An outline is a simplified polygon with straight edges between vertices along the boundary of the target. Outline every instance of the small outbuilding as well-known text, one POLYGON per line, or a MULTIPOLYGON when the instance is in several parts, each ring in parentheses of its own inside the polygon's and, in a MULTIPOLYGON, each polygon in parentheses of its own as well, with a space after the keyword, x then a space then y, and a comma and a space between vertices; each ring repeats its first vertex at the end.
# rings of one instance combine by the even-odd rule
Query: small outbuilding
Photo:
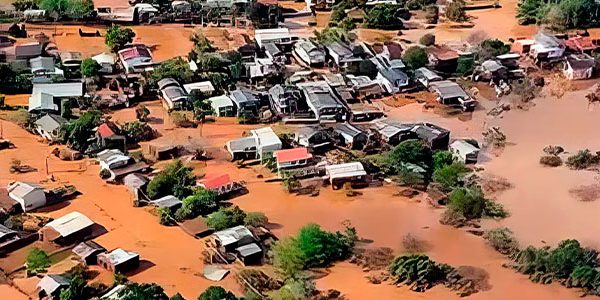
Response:
POLYGON ((40 231, 40 240, 54 242, 61 245, 70 244, 85 238, 92 234, 93 227, 95 224, 92 220, 80 212, 74 211, 52 221, 46 224, 40 231))
POLYGON ((464 140, 455 140, 450 144, 449 148, 454 157, 466 164, 477 163, 480 149, 473 144, 468 142, 464 140))
POLYGON ((176 197, 172 195, 168 195, 155 200, 152 200, 149 202, 158 208, 165 208, 174 211, 182 205, 182 201, 176 197))
POLYGON ((234 252, 238 248, 245 245, 251 244, 256 242, 256 239, 250 230, 246 227, 242 225, 237 226, 213 233, 214 239, 218 247, 223 248, 227 252, 234 252))
POLYGON ((47 200, 45 192, 43 187, 37 184, 33 183, 23 182, 18 181, 9 184, 7 188, 10 197, 19 204, 24 212, 27 212, 46 206, 47 200))
POLYGON ((67 289, 70 285, 70 281, 66 278, 60 275, 54 274, 48 274, 41 279, 37 285, 38 296, 40 300, 45 298, 50 299, 58 299, 62 290, 67 289))
POLYGON ((450 131, 431 123, 419 123, 413 125, 411 131, 415 133, 419 139, 423 141, 433 150, 444 150, 448 148, 450 136, 450 131))
POLYGON ((86 241, 80 243, 71 250, 85 265, 95 265, 97 262, 97 256, 101 253, 106 252, 106 249, 97 243, 93 241, 86 241))
POLYGON ((259 265, 262 261, 263 254, 263 250, 255 243, 252 243, 245 245, 235 248, 235 252, 238 258, 245 266, 252 265, 259 265))
POLYGON ((206 99, 210 103, 212 110, 213 108, 214 114, 218 117, 231 117, 235 116, 235 107, 230 97, 224 95, 217 96, 206 99))
POLYGON ((341 136, 343 145, 350 149, 360 149, 364 148, 368 141, 369 135, 364 131, 353 125, 346 123, 339 123, 334 126, 334 131, 341 136))
POLYGON ((328 177, 330 183, 334 189, 338 189, 342 187, 344 183, 349 182, 352 184, 357 183, 364 183, 366 180, 366 176, 367 174, 361 162, 351 162, 350 163, 346 163, 334 165, 329 165, 325 167, 326 173, 328 177))
POLYGON ((131 271, 139 267, 140 263, 140 259, 139 254, 121 249, 122 248, 118 248, 110 252, 104 253, 99 254, 97 260, 99 265, 104 268, 115 273, 123 274, 127 272, 131 271))
POLYGON ((577 80, 588 79, 592 77, 594 71, 594 67, 596 63, 593 57, 584 53, 579 54, 572 54, 566 57, 564 62, 563 73, 567 79, 572 80, 577 80))
POLYGON ((34 122, 35 127, 35 131, 47 141, 55 141, 59 136, 61 127, 68 122, 67 120, 58 115, 52 114, 47 114, 40 118, 34 122))

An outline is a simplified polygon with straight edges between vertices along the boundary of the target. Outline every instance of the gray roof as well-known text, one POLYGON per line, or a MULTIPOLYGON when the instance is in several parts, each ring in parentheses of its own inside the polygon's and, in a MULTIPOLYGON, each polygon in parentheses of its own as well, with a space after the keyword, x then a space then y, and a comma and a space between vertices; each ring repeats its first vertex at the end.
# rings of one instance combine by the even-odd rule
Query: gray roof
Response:
POLYGON ((42 45, 36 42, 32 42, 34 43, 31 43, 15 45, 15 56, 20 57, 36 57, 42 54, 42 45))
POLYGON ((456 98, 460 97, 464 98, 468 98, 468 96, 461 86, 456 83, 446 80, 443 81, 440 81, 432 83, 431 86, 436 92, 440 94, 440 98, 441 97, 445 99, 450 98, 456 98))
POLYGON ((53 132, 58 129, 64 124, 68 121, 60 116, 52 114, 47 114, 34 122, 36 126, 40 127, 46 131, 49 132, 53 132))
POLYGON ((129 188, 130 190, 133 189, 140 188, 150 181, 149 180, 145 175, 139 174, 133 173, 135 174, 130 174, 126 175, 123 179, 123 184, 129 188))
POLYGON ((172 208, 178 206, 182 204, 182 201, 176 197, 171 195, 170 195, 154 200, 150 201, 159 208, 172 208))
POLYGON ((213 234, 220 242, 224 246, 230 245, 236 243, 247 241, 254 241, 255 239, 252 233, 244 225, 240 225, 231 228, 216 232, 213 234))
POLYGON ((233 152, 240 151, 247 151, 252 149, 256 149, 258 147, 256 139, 253 137, 244 137, 242 138, 241 138, 229 141, 228 144, 229 149, 233 152))
POLYGON ((4 226, 5 225, 0 224, 0 241, 6 238, 7 237, 18 234, 17 233, 17 232, 4 226))
POLYGON ((405 84, 408 83, 408 76, 403 72, 397 69, 389 68, 379 68, 379 73, 388 80, 393 83, 397 86, 400 86, 405 84))
POLYGON ((428 80, 440 80, 443 78, 437 74, 429 69, 424 67, 422 67, 418 69, 414 72, 417 74, 417 77, 421 76, 427 79, 428 80))
POLYGON ((30 63, 31 71, 33 72, 44 71, 53 72, 55 69, 55 62, 53 57, 40 57, 42 56, 30 59, 30 63))
POLYGON ((311 82, 297 85, 303 89, 308 100, 318 109, 325 107, 337 107, 341 106, 341 105, 334 96, 331 91, 328 85, 324 82, 311 82))
POLYGON ((573 54, 566 57, 566 62, 570 65, 572 69, 577 70, 586 70, 595 66, 595 60, 590 56, 586 54, 579 55, 575 55, 573 54))
POLYGON ((415 132, 420 138, 425 140, 430 141, 444 135, 449 135, 449 131, 441 127, 428 123, 418 123, 420 124, 415 124, 411 131, 415 132))
POLYGON ((54 274, 50 274, 44 276, 40 281, 37 286, 39 289, 44 291, 48 295, 53 294, 61 288, 67 288, 70 284, 69 280, 64 277, 60 275, 54 274))
POLYGON ((265 52, 269 53, 272 57, 282 54, 282 51, 273 43, 265 43, 263 47, 265 48, 265 52))
POLYGON ((239 253, 242 257, 247 257, 258 253, 262 253, 262 249, 255 243, 251 243, 237 248, 234 250, 239 253))
POLYGON ((355 137, 362 134, 365 134, 365 132, 355 126, 352 125, 347 123, 340 123, 335 125, 335 131, 353 137, 355 137))
POLYGON ((118 248, 108 253, 103 253, 98 255, 98 257, 101 257, 105 259, 115 266, 116 266, 129 261, 133 259, 139 258, 139 254, 132 252, 126 251, 120 248, 118 248))
POLYGON ((177 86, 170 86, 161 90, 163 97, 167 98, 169 100, 174 102, 177 101, 181 101, 187 99, 187 93, 181 87, 177 86))
POLYGON ((255 94, 248 90, 243 89, 240 89, 232 91, 230 97, 232 101, 239 105, 240 104, 248 102, 257 102, 259 101, 255 94))
POLYGON ((484 69, 489 71, 491 72, 495 72, 501 69, 506 68, 498 62, 494 60, 486 60, 481 64, 484 69))
POLYGON ((53 229, 63 237, 66 237, 70 235, 78 232, 82 230, 90 227, 95 224, 95 223, 86 216, 80 213, 81 212, 74 211, 56 219, 46 224, 45 226, 53 229))
POLYGON ((560 40, 556 37, 542 31, 538 31, 538 32, 534 37, 535 42, 547 48, 560 47, 562 44, 560 40))
POLYGON ((175 79, 171 78, 163 78, 165 79, 161 79, 157 84, 160 91, 161 90, 168 86, 172 85, 175 86, 179 86, 180 88, 180 85, 175 79))
POLYGON ((328 49, 328 51, 336 53, 338 56, 343 57, 352 57, 353 53, 349 45, 338 42, 333 42, 324 46, 328 49))
POLYGON ((74 81, 72 82, 48 83, 37 83, 33 85, 32 95, 43 93, 51 95, 55 97, 79 97, 83 96, 83 81, 74 81))
POLYGON ((99 252, 104 252, 107 250, 106 249, 97 243, 93 241, 86 241, 80 243, 72 249, 72 252, 81 258, 85 259, 86 258, 99 252))

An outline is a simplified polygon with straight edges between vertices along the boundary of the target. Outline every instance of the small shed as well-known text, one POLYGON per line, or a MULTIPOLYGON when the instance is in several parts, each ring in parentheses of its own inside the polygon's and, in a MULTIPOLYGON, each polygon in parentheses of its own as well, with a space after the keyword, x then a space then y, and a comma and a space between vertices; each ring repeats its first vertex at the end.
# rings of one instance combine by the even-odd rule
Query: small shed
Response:
POLYGON ((92 220, 80 212, 74 211, 52 221, 46 224, 40 231, 40 240, 45 241, 51 241, 60 244, 68 244, 82 239, 91 235, 93 227, 95 224, 92 220))
POLYGON ((172 211, 176 210, 178 208, 182 205, 182 201, 176 197, 172 195, 168 195, 158 199, 149 201, 153 204, 153 205, 159 208, 166 208, 172 211))
POLYGON ((37 184, 33 183, 23 182, 18 181, 9 184, 7 188, 10 197, 19 204, 24 212, 28 212, 45 206, 47 204, 47 200, 45 192, 43 187, 37 184))
POLYGON ((139 267, 140 261, 139 254, 121 249, 122 248, 118 248, 108 253, 102 253, 98 255, 98 265, 114 273, 118 273, 123 274, 127 272, 131 271, 139 267))
POLYGON ((415 133, 419 139, 423 141, 433 150, 444 150, 448 148, 449 141, 450 135, 450 131, 431 123, 419 123, 414 125, 411 131, 415 133))
POLYGON ((206 100, 211 103, 211 107, 217 117, 231 117, 235 116, 235 107, 230 97, 225 95, 222 95, 209 98, 206 100))
POLYGON ((354 183, 365 182, 367 174, 361 162, 351 162, 350 163, 346 163, 334 165, 329 165, 325 167, 326 173, 329 179, 330 183, 334 189, 339 189, 344 183, 349 182, 354 183))
POLYGON ((572 80, 576 80, 587 79, 592 78, 595 64, 594 58, 587 54, 582 53, 580 54, 572 54, 566 57, 564 63, 563 73, 567 79, 572 80))
POLYGON ((450 144, 449 148, 454 157, 466 164, 477 163, 480 149, 474 145, 464 140, 455 140, 450 144))
POLYGON ((245 245, 235 248, 235 252, 238 258, 245 266, 252 265, 258 265, 262 262, 263 252, 261 248, 255 243, 252 243, 245 245))
POLYGON ((114 54, 104 52, 99 54, 92 57, 92 59, 98 63, 102 68, 100 70, 101 73, 109 74, 113 73, 115 64, 116 64, 116 58, 114 54))
POLYGON ((123 183, 133 195, 133 201, 141 200, 140 196, 144 195, 143 191, 150 180, 145 176, 141 174, 133 173, 126 175, 123 179, 123 183))
POLYGON ((224 248, 226 252, 233 252, 236 248, 252 243, 256 242, 256 239, 250 230, 246 227, 242 225, 237 226, 213 233, 213 237, 217 243, 217 246, 224 248))
POLYGON ((61 127, 68 122, 67 120, 58 115, 52 114, 47 114, 40 118, 34 122, 35 126, 35 131, 47 141, 55 141, 59 136, 61 127))
POLYGON ((214 86, 212 85, 211 81, 201 81, 203 82, 198 82, 186 84, 183 85, 183 87, 187 93, 191 94, 193 91, 197 91, 202 93, 206 95, 211 95, 215 90, 214 86))
POLYGON ((334 130, 337 133, 342 137, 344 145, 351 149, 361 149, 365 146, 368 141, 369 137, 367 133, 355 126, 347 123, 339 123, 335 125, 334 130))
POLYGON ((98 254, 106 252, 106 249, 97 243, 93 241, 86 241, 80 243, 71 250, 85 265, 93 265, 97 263, 97 258, 98 254))
POLYGON ((60 275, 54 274, 48 274, 41 279, 37 285, 39 299, 47 298, 50 299, 58 299, 60 294, 62 290, 67 288, 71 285, 68 279, 60 275))

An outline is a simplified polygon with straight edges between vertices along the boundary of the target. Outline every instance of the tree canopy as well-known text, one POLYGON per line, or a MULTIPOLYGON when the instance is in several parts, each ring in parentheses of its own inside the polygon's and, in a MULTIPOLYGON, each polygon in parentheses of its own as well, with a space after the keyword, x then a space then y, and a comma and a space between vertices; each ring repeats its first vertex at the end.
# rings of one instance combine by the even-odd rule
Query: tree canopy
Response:
POLYGON ((100 124, 101 112, 97 111, 87 111, 81 115, 78 119, 74 120, 63 125, 61 129, 63 141, 69 145, 74 149, 80 151, 85 151, 90 143, 89 139, 94 133, 94 129, 100 124))
POLYGON ((170 195, 180 198, 186 197, 192 194, 192 188, 195 184, 196 176, 192 173, 193 169, 184 165, 179 159, 170 164, 153 178, 148 184, 147 191, 148 196, 153 199, 170 195))
POLYGON ((160 286, 154 283, 144 283, 140 284, 138 283, 130 282, 125 285, 125 288, 118 292, 118 296, 120 300, 144 300, 148 299, 157 300, 169 300, 168 296, 165 294, 164 289, 160 286))
POLYGON ((26 268, 29 274, 34 274, 44 272, 52 264, 46 252, 38 248, 32 248, 28 253, 26 260, 26 268))
POLYGON ((208 226, 218 231, 244 224, 244 221, 246 217, 246 213, 237 206, 222 208, 215 212, 208 215, 206 222, 208 226))
POLYGON ((425 66, 429 63, 427 52, 422 47, 416 46, 412 46, 407 49, 403 52, 402 58, 403 62, 409 67, 414 70, 425 66))
POLYGON ((58 20, 59 19, 69 18, 74 19, 83 19, 91 16, 94 11, 93 2, 90 0, 41 0, 37 6, 41 9, 45 10, 54 18, 58 20))
POLYGON ((90 58, 87 58, 82 61, 81 66, 81 74, 86 77, 93 77, 98 75, 100 70, 102 69, 102 66, 96 61, 90 58))
POLYGON ((238 299, 232 292, 228 291, 223 288, 219 286, 210 286, 202 293, 198 296, 198 300, 238 300, 238 299))
POLYGON ((587 28, 598 25, 600 13, 598 9, 600 5, 593 0, 564 0, 554 1, 532 0, 523 0, 518 7, 517 14, 520 24, 546 24, 556 30, 563 30, 575 28, 587 28))
POLYGON ((114 53, 124 48, 124 46, 132 42, 135 35, 132 29, 122 27, 118 25, 114 25, 109 27, 106 33, 105 38, 105 43, 114 53))
POLYGON ((410 14, 407 9, 402 6, 398 5, 390 4, 379 4, 368 10, 366 16, 365 20, 365 24, 370 28, 384 29, 388 30, 397 29, 403 29, 403 19, 410 19, 410 14))
POLYGON ((495 58, 496 56, 508 53, 510 50, 510 46, 497 39, 485 39, 479 44, 478 49, 478 56, 480 61, 482 61, 495 58))

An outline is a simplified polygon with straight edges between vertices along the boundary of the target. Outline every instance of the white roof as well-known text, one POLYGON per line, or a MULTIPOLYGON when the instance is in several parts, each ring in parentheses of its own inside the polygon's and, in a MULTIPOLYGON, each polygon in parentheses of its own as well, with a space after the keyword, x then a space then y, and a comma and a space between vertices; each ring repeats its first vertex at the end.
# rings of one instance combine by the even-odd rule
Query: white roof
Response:
POLYGON ((183 87, 187 93, 191 93, 193 89, 194 90, 199 90, 202 92, 207 93, 211 93, 215 91, 214 87, 210 81, 205 81, 201 82, 198 82, 194 83, 184 84, 183 87))
POLYGON ((100 257, 105 257, 111 264, 115 265, 115 266, 128 261, 137 257, 139 257, 139 254, 132 252, 127 251, 120 248, 118 248, 108 253, 104 253, 97 255, 100 257))
POLYGON ((450 144, 450 147, 457 150, 461 153, 471 153, 479 151, 479 149, 473 145, 463 140, 456 140, 450 144))
POLYGON ((99 152, 96 157, 97 161, 103 161, 111 157, 112 156, 118 154, 123 155, 125 154, 121 151, 117 149, 106 149, 99 152))
POLYGON ((105 294, 104 295, 100 297, 100 299, 117 300, 119 299, 118 294, 118 293, 126 287, 125 285, 117 285, 105 294))
POLYGON ((230 245, 235 243, 247 237, 253 237, 253 236, 249 229, 242 225, 234 227, 213 233, 216 237, 221 243, 224 246, 230 245))
POLYGON ((53 229, 57 232, 63 237, 65 237, 91 226, 95 224, 91 219, 79 212, 74 211, 52 221, 46 224, 46 227, 49 227, 53 229))
POLYGON ((33 84, 32 96, 33 95, 41 93, 45 93, 51 95, 55 97, 79 97, 83 96, 83 82, 79 81, 75 82, 48 83, 37 83, 33 84))
POLYGON ((347 163, 335 165, 329 165, 325 167, 327 173, 331 179, 348 177, 361 176, 367 175, 361 162, 351 162, 347 163))
POLYGON ((34 93, 29 97, 28 112, 36 109, 45 110, 53 110, 58 111, 58 106, 53 102, 54 96, 48 93, 38 92, 39 93, 34 93))
POLYGON ((255 39, 259 46, 263 46, 266 42, 287 38, 291 38, 291 36, 288 28, 272 28, 270 29, 261 29, 255 30, 255 39))
POLYGON ((265 127, 257 129, 251 130, 251 134, 257 139, 257 142, 258 146, 273 145, 281 145, 282 143, 278 136, 275 134, 271 127, 265 127))
POLYGON ((54 274, 48 274, 50 275, 46 275, 38 282, 37 287, 41 290, 45 291, 47 293, 52 293, 56 291, 58 289, 62 287, 66 287, 69 286, 69 282, 67 279, 60 275, 54 274))
POLYGON ((168 195, 161 198, 154 200, 150 201, 159 208, 169 208, 173 207, 182 203, 182 201, 176 197, 172 195, 168 195))
POLYGON ((233 102, 232 101, 228 96, 224 95, 222 95, 213 97, 207 99, 207 101, 211 102, 211 106, 214 108, 217 107, 222 107, 233 106, 233 102))
POLYGON ((100 64, 111 64, 111 65, 115 64, 116 60, 116 58, 114 54, 104 52, 102 53, 92 57, 93 60, 100 64))
POLYGON ((508 54, 504 54, 496 56, 496 58, 501 59, 516 59, 520 58, 520 54, 516 53, 506 53, 508 54))
POLYGON ((17 196, 22 198, 26 198, 30 193, 36 190, 44 190, 42 189, 44 188, 39 185, 32 183, 22 182, 18 181, 8 185, 8 189, 7 189, 9 193, 17 196))

